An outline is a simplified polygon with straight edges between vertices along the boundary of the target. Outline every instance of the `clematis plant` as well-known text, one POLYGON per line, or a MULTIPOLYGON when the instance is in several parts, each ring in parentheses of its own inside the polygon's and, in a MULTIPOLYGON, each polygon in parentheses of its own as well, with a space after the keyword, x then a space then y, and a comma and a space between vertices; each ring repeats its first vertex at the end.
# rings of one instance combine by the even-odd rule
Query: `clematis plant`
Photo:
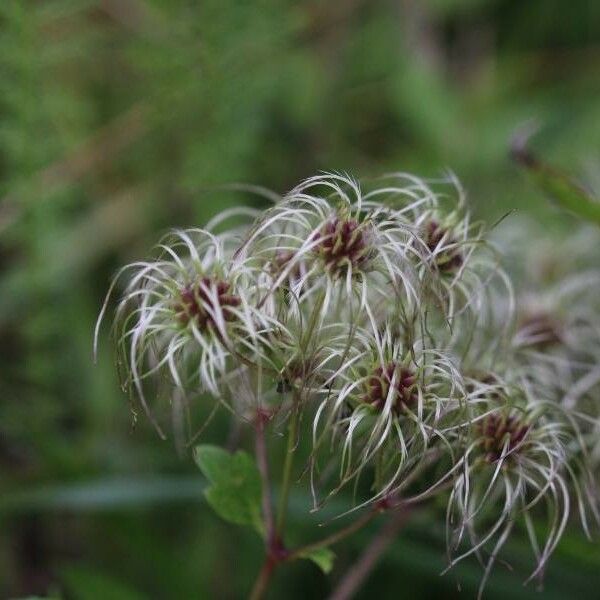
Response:
POLYGON ((100 314, 95 338, 115 290, 121 294, 113 326, 123 383, 164 438, 158 389, 166 386, 173 405, 184 401, 189 413, 212 398, 215 410, 223 406, 253 435, 255 456, 205 445, 195 447, 195 458, 210 483, 205 497, 221 517, 238 524, 254 526, 265 541, 265 561, 250 595, 261 599, 276 568, 295 559, 311 559, 328 572, 334 559, 331 548, 383 513, 389 515, 376 541, 366 548, 361 568, 348 572, 333 597, 349 598, 384 547, 419 504, 445 499, 448 567, 472 555, 484 565, 480 593, 509 536, 520 532, 530 540, 535 562, 531 577, 540 579, 572 513, 577 515, 587 533, 598 516, 596 489, 600 342, 598 294, 580 294, 578 284, 566 281, 537 312, 514 289, 483 223, 472 222, 462 188, 453 176, 431 182, 400 172, 363 186, 347 175, 325 174, 307 179, 281 198, 269 193, 272 205, 263 212, 242 209, 221 214, 204 229, 179 230, 162 239, 153 259, 134 263, 119 271, 100 314), (342 490, 347 524, 321 539, 302 546, 292 546, 286 527, 290 490, 301 485, 311 492, 312 504, 306 508, 317 512, 342 490), (272 467, 277 437, 287 431, 287 446, 277 462, 283 465, 275 500, 272 467), (554 317, 549 312, 568 300, 568 309, 554 317))

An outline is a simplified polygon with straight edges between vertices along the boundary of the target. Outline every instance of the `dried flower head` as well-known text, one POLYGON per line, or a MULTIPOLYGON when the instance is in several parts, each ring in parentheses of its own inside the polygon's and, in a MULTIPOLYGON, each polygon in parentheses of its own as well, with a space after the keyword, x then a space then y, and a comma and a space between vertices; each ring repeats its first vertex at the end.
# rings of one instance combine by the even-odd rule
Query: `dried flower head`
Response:
POLYGON ((236 320, 236 315, 233 309, 240 306, 242 300, 231 292, 231 284, 226 281, 208 277, 202 277, 197 280, 185 285, 181 288, 175 302, 174 309, 182 325, 187 326, 192 322, 201 332, 214 331, 219 332, 219 317, 226 323, 236 320))
POLYGON ((383 409, 389 396, 392 396, 392 409, 398 414, 404 411, 414 408, 418 402, 418 383, 416 373, 409 365, 405 366, 395 361, 391 361, 384 365, 376 366, 366 380, 364 402, 379 410, 383 409))
POLYGON ((123 384, 134 392, 157 428, 162 430, 147 401, 147 386, 158 383, 160 374, 167 375, 174 387, 188 391, 208 391, 216 397, 221 397, 221 379, 242 362, 262 365, 268 362, 266 350, 270 347, 270 334, 274 321, 256 305, 260 290, 251 280, 251 273, 227 261, 227 238, 220 238, 202 230, 190 230, 171 233, 158 247, 160 255, 153 261, 134 263, 121 270, 118 277, 129 276, 128 284, 116 312, 115 331, 121 362, 125 369, 123 384))
POLYGON ((347 271, 356 272, 364 268, 369 256, 374 251, 370 246, 368 237, 367 226, 359 223, 356 219, 338 216, 327 222, 323 226, 313 237, 316 243, 315 251, 326 269, 334 276, 343 277, 347 271))
POLYGON ((464 259, 459 241, 454 236, 450 228, 446 228, 433 218, 425 224, 424 231, 424 238, 427 248, 431 254, 434 267, 443 273, 454 273, 463 265, 464 259))
POLYGON ((530 427, 518 413, 502 413, 494 412, 485 416, 476 426, 476 433, 479 437, 479 443, 486 461, 490 463, 496 463, 502 459, 511 457, 522 450, 527 441, 527 437, 530 427))
POLYGON ((409 346, 395 335, 394 328, 388 325, 380 332, 369 330, 357 330, 352 340, 352 346, 336 375, 334 388, 327 391, 315 418, 314 443, 317 453, 328 438, 341 445, 341 451, 334 448, 333 457, 325 457, 326 462, 339 458, 340 481, 329 494, 333 493, 364 472, 368 466, 378 465, 375 470, 373 484, 373 498, 380 498, 392 493, 402 481, 424 458, 432 447, 445 444, 443 427, 464 412, 462 408, 465 397, 463 381, 452 360, 438 351, 427 349, 420 345, 409 346))
POLYGON ((556 269, 514 293, 511 279, 500 266, 499 253, 487 239, 484 224, 472 222, 462 189, 454 177, 431 182, 400 172, 363 184, 343 174, 325 174, 307 179, 283 196, 259 190, 272 204, 263 212, 246 209, 223 212, 203 230, 176 231, 161 242, 155 259, 133 263, 120 272, 109 292, 126 279, 114 321, 124 385, 132 391, 162 434, 161 428, 148 400, 165 383, 172 399, 212 396, 247 421, 279 427, 290 420, 289 453, 309 437, 313 447, 306 467, 316 508, 350 483, 358 500, 349 510, 378 502, 386 506, 399 498, 405 505, 448 494, 447 527, 451 565, 474 554, 486 565, 481 588, 509 535, 521 525, 530 540, 537 563, 532 576, 540 578, 575 506, 586 532, 590 513, 598 519, 595 490, 600 454, 598 439, 600 411, 600 275, 591 264, 580 275, 566 277, 556 269), (543 538, 532 522, 536 513, 546 514, 549 526, 543 538), (246 224, 226 227, 241 216, 246 224))

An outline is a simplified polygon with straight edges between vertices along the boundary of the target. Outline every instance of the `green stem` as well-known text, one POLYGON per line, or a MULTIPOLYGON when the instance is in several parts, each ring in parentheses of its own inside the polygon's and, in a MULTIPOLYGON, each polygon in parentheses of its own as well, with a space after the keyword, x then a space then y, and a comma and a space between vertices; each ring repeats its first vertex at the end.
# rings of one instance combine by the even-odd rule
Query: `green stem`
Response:
POLYGON ((366 513, 359 519, 350 524, 346 527, 326 537, 321 540, 301 547, 295 550, 289 555, 288 560, 294 560, 302 557, 307 554, 332 545, 337 543, 361 529, 371 522, 381 511, 381 509, 375 509, 366 513))
POLYGON ((295 395, 291 418, 289 423, 287 445, 282 478, 282 483, 278 511, 276 531, 279 536, 281 536, 285 527, 285 523, 288 509, 291 479, 300 413, 299 407, 300 399, 295 395))
MULTIPOLYGON (((295 390, 294 395, 292 413, 289 425, 286 455, 284 463, 280 500, 278 510, 276 530, 277 534, 281 537, 285 526, 286 517, 287 517, 291 479, 300 415, 300 409, 301 397, 299 392, 295 390)), ((301 345, 303 351, 308 353, 306 347, 313 337, 313 332, 316 326, 325 296, 324 290, 321 290, 310 317, 307 330, 302 336, 301 345)))
POLYGON ((261 476, 262 484, 262 507, 265 530, 267 550, 269 549, 275 538, 275 530, 272 503, 267 450, 265 440, 265 417, 260 411, 256 418, 255 429, 255 448, 257 465, 261 476))

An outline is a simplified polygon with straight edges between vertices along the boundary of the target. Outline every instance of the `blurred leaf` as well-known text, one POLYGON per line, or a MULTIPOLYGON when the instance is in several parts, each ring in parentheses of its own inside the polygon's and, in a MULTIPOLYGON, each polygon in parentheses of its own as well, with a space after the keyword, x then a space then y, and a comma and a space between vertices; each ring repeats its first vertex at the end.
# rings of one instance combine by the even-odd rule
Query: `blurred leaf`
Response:
POLYGON ((126 584, 116 579, 97 572, 89 568, 80 566, 70 566, 62 569, 61 573, 65 588, 69 591, 69 596, 75 600, 142 600, 147 597, 126 584))
POLYGON ((60 596, 48 596, 44 597, 40 596, 29 596, 25 597, 18 600, 60 600, 60 596))
POLYGON ((335 558, 335 553, 328 548, 320 548, 309 552, 301 554, 301 557, 313 561, 326 575, 332 571, 335 558))
POLYGON ((583 219, 600 226, 600 201, 595 198, 568 174, 542 161, 531 151, 527 145, 529 133, 515 137, 512 145, 511 153, 516 162, 527 170, 539 188, 564 209, 583 219))
POLYGON ((196 477, 155 476, 143 478, 137 477, 103 479, 82 483, 58 485, 49 487, 41 487, 35 490, 16 492, 5 494, 0 502, 0 513, 15 513, 44 510, 101 511, 129 508, 138 508, 142 506, 194 500, 205 490, 205 483, 196 477))
POLYGON ((213 485, 205 491, 205 496, 208 502, 218 515, 230 522, 241 525, 252 525, 262 534, 261 511, 261 480, 259 471, 250 455, 241 451, 231 454, 219 447, 207 445, 197 446, 194 453, 195 461, 203 473, 213 485))

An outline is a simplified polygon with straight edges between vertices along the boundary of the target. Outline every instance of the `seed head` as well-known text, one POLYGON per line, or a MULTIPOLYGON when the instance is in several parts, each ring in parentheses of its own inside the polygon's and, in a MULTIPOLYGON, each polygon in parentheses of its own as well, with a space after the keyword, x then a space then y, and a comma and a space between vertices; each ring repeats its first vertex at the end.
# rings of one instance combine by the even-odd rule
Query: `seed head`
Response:
POLYGON ((204 277, 195 283, 189 284, 180 289, 178 300, 175 305, 177 316, 182 325, 188 325, 193 319, 200 332, 217 329, 217 314, 221 313, 224 321, 230 322, 236 319, 235 313, 231 309, 239 306, 241 302, 240 298, 230 292, 231 284, 226 281, 208 277, 204 277))
POLYGON ((512 414, 505 414, 493 413, 488 415, 478 424, 477 431, 481 438, 480 444, 485 456, 486 461, 490 463, 495 463, 504 456, 508 456, 522 447, 530 428, 519 416, 512 414))
POLYGON ((460 249, 457 245, 457 241, 452 234, 449 229, 441 225, 438 221, 431 219, 426 223, 424 235, 424 239, 427 247, 434 257, 434 263, 438 270, 443 273, 453 273, 461 267, 464 261, 464 258, 460 249))
POLYGON ((522 318, 519 324, 519 337, 524 339, 527 345, 536 347, 540 349, 545 349, 561 343, 563 338, 560 323, 557 318, 545 311, 540 311, 527 314, 522 318))
POLYGON ((363 400, 378 410, 383 409, 391 390, 393 396, 392 405, 395 412, 399 414, 407 409, 411 409, 418 403, 417 377, 413 370, 393 361, 387 363, 384 367, 380 366, 376 368, 366 382, 366 392, 363 400))
POLYGON ((545 540, 531 539, 538 562, 534 576, 540 575, 565 526, 572 506, 577 505, 585 524, 589 482, 585 463, 597 436, 597 392, 599 384, 598 272, 559 282, 546 294, 547 300, 514 321, 516 303, 510 279, 502 270, 483 223, 471 221, 459 183, 450 175, 456 194, 438 193, 427 181, 399 172, 365 188, 346 174, 323 174, 304 181, 284 196, 261 192, 275 203, 265 211, 226 211, 205 228, 174 232, 162 240, 154 259, 136 262, 119 273, 128 279, 116 312, 115 333, 125 383, 162 433, 147 400, 159 398, 171 387, 173 420, 185 419, 182 400, 204 402, 208 393, 245 419, 281 414, 277 427, 293 412, 299 417, 298 442, 306 432, 307 415, 312 416, 311 490, 316 506, 352 482, 365 504, 402 496, 402 502, 420 502, 451 487, 448 509, 449 540, 453 551, 469 536, 472 547, 451 563, 473 554, 488 558, 483 584, 514 523, 536 505, 547 507, 550 526, 545 540), (224 227, 231 216, 255 219, 239 228, 224 227))
POLYGON ((368 260, 369 244, 364 226, 355 219, 351 218, 345 218, 338 216, 324 224, 320 231, 315 234, 315 241, 319 241, 315 251, 320 258, 329 272, 333 275, 345 276, 349 268, 353 270, 361 267, 368 260))

